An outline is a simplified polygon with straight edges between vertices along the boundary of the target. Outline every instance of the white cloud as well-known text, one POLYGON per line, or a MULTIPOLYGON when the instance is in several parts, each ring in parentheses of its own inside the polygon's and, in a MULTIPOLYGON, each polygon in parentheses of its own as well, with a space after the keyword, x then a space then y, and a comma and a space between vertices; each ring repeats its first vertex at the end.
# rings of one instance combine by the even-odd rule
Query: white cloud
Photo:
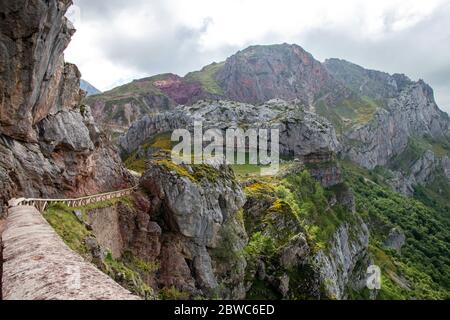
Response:
POLYGON ((163 72, 185 73, 214 61, 223 60, 232 53, 251 44, 280 43, 284 42, 297 43, 320 59, 331 57, 342 57, 367 66, 391 72, 403 72, 414 77, 428 77, 439 90, 437 95, 443 103, 450 102, 450 93, 443 92, 445 79, 450 84, 450 74, 442 75, 442 70, 449 70, 448 65, 450 49, 443 41, 450 41, 450 12, 448 0, 380 0, 376 1, 356 0, 276 0, 154 0, 150 1, 132 0, 125 2, 117 0, 101 1, 75 0, 75 4, 80 8, 80 19, 74 23, 78 30, 66 52, 66 59, 79 65, 84 78, 103 91, 131 79, 163 72))

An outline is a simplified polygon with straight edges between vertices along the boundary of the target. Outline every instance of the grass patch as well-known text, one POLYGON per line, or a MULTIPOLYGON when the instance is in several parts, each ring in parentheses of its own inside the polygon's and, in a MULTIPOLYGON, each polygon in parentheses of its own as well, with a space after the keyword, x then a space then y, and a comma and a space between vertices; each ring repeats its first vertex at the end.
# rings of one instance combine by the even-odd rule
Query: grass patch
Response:
POLYGON ((111 253, 109 252, 104 259, 102 269, 107 274, 117 282, 132 292, 146 299, 153 299, 153 291, 142 279, 142 274, 153 272, 152 267, 148 264, 139 259, 134 257, 129 252, 125 256, 123 260, 117 260, 113 258, 111 253))
POLYGON ((201 70, 187 74, 185 78, 188 80, 196 81, 201 83, 204 90, 209 93, 216 95, 222 95, 224 94, 222 89, 217 82, 215 78, 216 73, 221 70, 225 66, 225 61, 220 63, 214 63, 209 65, 205 67, 201 70))
POLYGON ((369 123, 374 117, 379 107, 375 101, 369 97, 363 96, 344 100, 336 106, 332 107, 326 105, 325 102, 321 101, 316 105, 316 112, 320 115, 328 119, 335 127, 338 134, 344 133, 350 129, 355 125, 363 125, 369 123))
POLYGON ((79 221, 73 212, 76 211, 80 211, 86 221, 87 219, 87 213, 92 210, 111 207, 119 203, 125 204, 129 206, 133 206, 132 200, 128 197, 121 197, 123 198, 118 198, 91 204, 81 207, 68 207, 67 205, 60 203, 51 204, 44 213, 44 217, 68 246, 73 250, 84 256, 88 253, 84 243, 85 237, 92 236, 92 232, 87 230, 86 226, 79 221))
POLYGON ((189 299, 189 294, 185 292, 179 291, 176 287, 172 286, 167 288, 162 288, 159 293, 159 299, 162 300, 185 300, 189 299))
POLYGON ((143 174, 146 169, 146 163, 144 159, 134 159, 131 157, 124 162, 124 163, 127 169, 143 174))
POLYGON ((44 217, 62 239, 73 251, 77 252, 83 256, 87 256, 88 252, 84 242, 87 237, 93 235, 76 217, 73 213, 73 209, 61 204, 53 204, 44 212, 44 217))
POLYGON ((146 169, 147 166, 145 158, 150 148, 165 152, 170 152, 177 142, 172 142, 171 139, 172 132, 165 132, 156 135, 152 137, 145 142, 141 145, 140 152, 142 152, 143 156, 139 157, 137 151, 135 151, 130 154, 125 156, 124 165, 125 163, 126 168, 142 174, 146 169))
MULTIPOLYGON (((95 237, 92 231, 89 231, 84 224, 79 221, 73 212, 77 210, 81 212, 85 219, 87 219, 87 213, 92 210, 105 208, 114 206, 118 203, 122 203, 132 207, 132 201, 129 197, 124 197, 101 202, 82 207, 73 208, 60 204, 54 204, 49 207, 44 214, 45 218, 67 245, 74 251, 78 253, 85 258, 89 258, 90 253, 85 244, 86 237, 95 237)), ((109 251, 102 262, 96 262, 98 267, 117 282, 132 292, 146 299, 153 299, 153 290, 142 280, 144 276, 154 273, 159 269, 159 264, 154 262, 145 261, 133 255, 129 252, 125 252, 121 259, 114 259, 109 251)))

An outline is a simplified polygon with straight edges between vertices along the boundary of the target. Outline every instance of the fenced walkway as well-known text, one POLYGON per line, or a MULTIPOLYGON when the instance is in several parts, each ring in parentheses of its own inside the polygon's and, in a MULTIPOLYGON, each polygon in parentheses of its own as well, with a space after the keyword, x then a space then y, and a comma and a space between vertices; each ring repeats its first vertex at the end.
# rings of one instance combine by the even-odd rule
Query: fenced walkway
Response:
POLYGON ((25 198, 11 199, 8 203, 8 207, 25 206, 31 206, 35 207, 38 211, 42 213, 46 210, 48 206, 52 204, 61 203, 66 205, 70 207, 80 207, 95 203, 109 200, 126 196, 131 195, 133 191, 138 187, 136 186, 131 188, 110 192, 77 198, 71 199, 67 199, 63 198, 59 199, 52 199, 30 198, 25 198))
POLYGON ((85 261, 80 255, 70 249, 47 222, 34 206, 19 205, 9 209, 6 227, 2 235, 3 251, 2 298, 6 300, 134 300, 139 298, 122 287, 90 263, 85 261))

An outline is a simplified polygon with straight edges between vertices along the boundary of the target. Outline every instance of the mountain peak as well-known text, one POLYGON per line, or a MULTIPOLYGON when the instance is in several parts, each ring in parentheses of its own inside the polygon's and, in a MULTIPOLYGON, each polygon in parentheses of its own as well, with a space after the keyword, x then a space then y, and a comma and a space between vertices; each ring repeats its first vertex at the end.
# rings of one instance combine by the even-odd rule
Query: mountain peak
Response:
POLYGON ((228 58, 224 66, 216 75, 216 79, 227 98, 248 103, 261 103, 277 97, 286 100, 299 99, 304 105, 310 105, 319 97, 321 93, 332 87, 334 81, 322 64, 300 46, 286 44, 252 46, 245 49, 228 58))

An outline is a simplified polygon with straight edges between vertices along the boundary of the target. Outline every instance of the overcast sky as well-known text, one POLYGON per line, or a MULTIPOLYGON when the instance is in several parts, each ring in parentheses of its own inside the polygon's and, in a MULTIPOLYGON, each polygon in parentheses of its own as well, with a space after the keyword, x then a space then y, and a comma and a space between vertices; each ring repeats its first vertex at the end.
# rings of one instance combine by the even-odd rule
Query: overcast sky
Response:
POLYGON ((160 73, 170 72, 182 75, 215 61, 222 61, 237 51, 253 44, 296 43, 311 53, 320 61, 331 57, 342 58, 369 68, 394 73, 404 73, 415 80, 422 78, 433 86, 438 103, 442 109, 450 113, 450 0, 306 0, 92 0, 74 0, 74 5, 68 13, 77 30, 66 52, 66 60, 77 64, 86 80, 103 91, 135 79, 160 73))

